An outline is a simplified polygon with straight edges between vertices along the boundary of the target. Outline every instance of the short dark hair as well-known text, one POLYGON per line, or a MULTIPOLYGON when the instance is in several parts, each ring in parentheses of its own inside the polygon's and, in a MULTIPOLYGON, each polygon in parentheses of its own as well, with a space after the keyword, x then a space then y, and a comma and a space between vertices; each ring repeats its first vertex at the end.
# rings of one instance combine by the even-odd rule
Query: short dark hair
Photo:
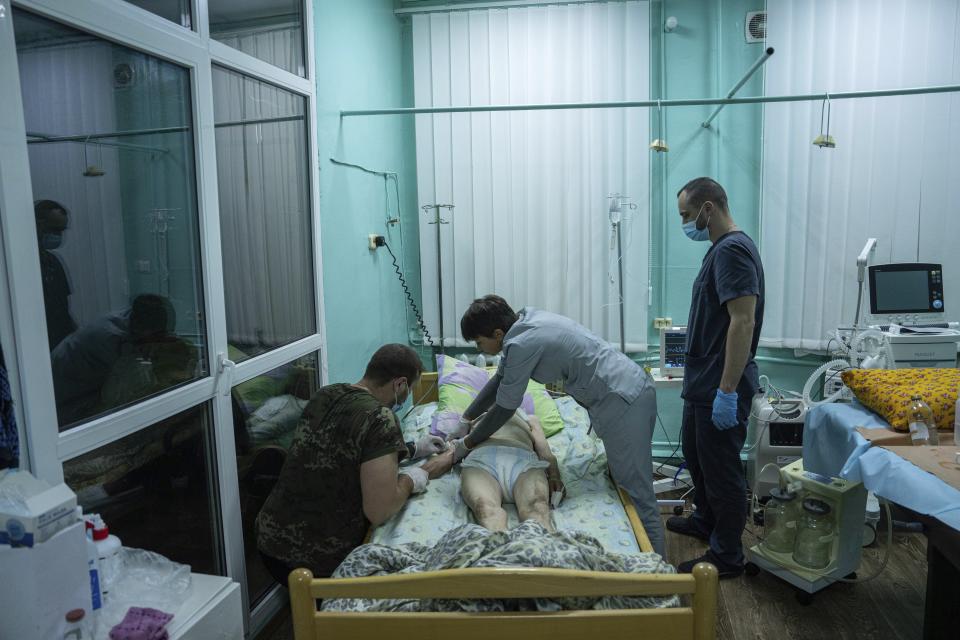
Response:
POLYGON ((364 377, 379 385, 385 384, 395 378, 406 377, 411 386, 419 377, 423 370, 423 365, 417 353, 411 347, 401 344, 393 343, 384 345, 375 352, 368 363, 364 377))
POLYGON ((714 202, 722 211, 727 212, 729 211, 727 194, 722 186, 710 177, 699 177, 689 181, 677 193, 678 198, 682 192, 687 192, 687 202, 694 208, 698 208, 708 201, 714 202))
POLYGON ((495 330, 500 329, 506 333, 517 320, 517 314, 502 297, 491 294, 474 300, 461 318, 461 332, 465 340, 473 341, 480 337, 492 337, 495 330))
POLYGON ((35 220, 45 219, 48 214, 57 211, 62 211, 65 215, 69 215, 67 208, 54 200, 37 200, 34 204, 35 220))
POLYGON ((129 322, 130 332, 135 338, 144 339, 167 335, 175 330, 176 322, 176 311, 168 298, 154 294, 141 294, 136 296, 132 302, 129 322))

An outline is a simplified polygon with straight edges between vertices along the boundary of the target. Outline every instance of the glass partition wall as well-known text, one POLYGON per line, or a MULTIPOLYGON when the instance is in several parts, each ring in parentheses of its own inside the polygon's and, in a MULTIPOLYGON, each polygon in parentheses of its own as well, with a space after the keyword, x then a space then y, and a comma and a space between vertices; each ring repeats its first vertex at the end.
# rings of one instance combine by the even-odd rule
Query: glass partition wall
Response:
POLYGON ((21 462, 42 479, 69 484, 86 511, 99 512, 127 545, 154 550, 201 573, 228 575, 241 583, 249 611, 248 631, 255 631, 279 605, 274 583, 259 564, 252 523, 276 476, 304 404, 324 380, 315 154, 314 83, 311 65, 310 8, 300 0, 228 2, 105 0, 95 3, 23 0, 0 16, 0 77, 6 93, 0 105, 0 209, 4 211, 0 232, 12 303, 3 344, 25 423, 21 462))

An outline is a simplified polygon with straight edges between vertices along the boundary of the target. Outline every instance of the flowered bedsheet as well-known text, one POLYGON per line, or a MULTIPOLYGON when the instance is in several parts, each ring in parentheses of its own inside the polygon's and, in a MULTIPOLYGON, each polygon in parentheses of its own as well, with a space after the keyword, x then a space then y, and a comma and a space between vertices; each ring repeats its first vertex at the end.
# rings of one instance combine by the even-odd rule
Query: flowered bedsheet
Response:
MULTIPOLYGON (((622 554, 638 554, 639 548, 618 495, 607 474, 606 458, 602 442, 594 433, 588 433, 589 419, 585 410, 570 397, 561 397, 556 402, 565 427, 547 440, 559 462, 562 476, 568 493, 558 509, 553 510, 554 523, 559 532, 583 531, 593 538, 607 551, 622 554)), ((415 543, 430 547, 436 544, 444 534, 465 523, 475 521, 460 494, 459 466, 439 479, 431 481, 426 492, 412 498, 400 512, 373 532, 370 542, 392 546, 415 543)), ((436 404, 417 406, 402 423, 406 440, 415 439, 428 431, 436 404)), ((519 523, 514 505, 504 505, 508 515, 508 527, 514 527, 519 523)))

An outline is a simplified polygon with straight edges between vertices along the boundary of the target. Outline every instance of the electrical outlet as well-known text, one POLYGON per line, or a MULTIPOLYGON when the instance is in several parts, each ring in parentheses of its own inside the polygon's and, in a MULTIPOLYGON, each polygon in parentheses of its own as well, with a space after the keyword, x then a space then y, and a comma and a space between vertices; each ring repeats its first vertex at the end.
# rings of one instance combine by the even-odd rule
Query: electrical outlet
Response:
POLYGON ((378 234, 368 234, 368 249, 374 252, 377 248, 377 242, 378 234))
POLYGON ((653 324, 655 329, 669 328, 673 326, 672 319, 668 317, 666 318, 655 318, 653 324))

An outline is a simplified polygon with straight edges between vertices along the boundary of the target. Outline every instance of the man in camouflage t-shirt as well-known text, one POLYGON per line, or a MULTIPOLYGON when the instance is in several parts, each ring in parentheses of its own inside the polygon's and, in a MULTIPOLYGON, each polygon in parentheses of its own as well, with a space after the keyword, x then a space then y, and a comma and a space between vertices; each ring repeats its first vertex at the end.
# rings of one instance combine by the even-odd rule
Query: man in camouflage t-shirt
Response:
POLYGON ((384 522, 401 508, 411 494, 425 490, 428 479, 437 477, 452 468, 452 453, 445 452, 416 467, 398 468, 400 459, 429 455, 440 449, 436 438, 426 436, 421 442, 405 444, 393 409, 404 402, 423 367, 415 351, 398 343, 381 347, 370 360, 363 378, 356 384, 332 384, 319 390, 306 407, 279 478, 257 518, 257 545, 266 567, 277 581, 285 585, 288 572, 301 566, 309 569, 318 577, 329 576, 352 549, 361 544, 370 525, 384 522))

